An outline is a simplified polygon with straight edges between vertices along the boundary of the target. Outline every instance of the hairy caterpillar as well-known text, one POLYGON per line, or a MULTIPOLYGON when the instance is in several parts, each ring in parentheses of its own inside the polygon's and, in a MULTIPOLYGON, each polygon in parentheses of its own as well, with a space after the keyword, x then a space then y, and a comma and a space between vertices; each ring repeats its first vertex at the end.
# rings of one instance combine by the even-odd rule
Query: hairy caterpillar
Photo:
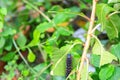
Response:
POLYGON ((71 71, 72 67, 72 58, 71 54, 67 54, 66 63, 66 78, 67 78, 71 71))

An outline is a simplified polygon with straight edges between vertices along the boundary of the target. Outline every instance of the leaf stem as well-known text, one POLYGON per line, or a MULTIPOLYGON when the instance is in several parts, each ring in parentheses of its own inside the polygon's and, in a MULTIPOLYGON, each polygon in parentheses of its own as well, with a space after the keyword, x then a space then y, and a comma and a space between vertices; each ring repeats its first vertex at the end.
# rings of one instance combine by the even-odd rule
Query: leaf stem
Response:
POLYGON ((40 71, 38 73, 36 76, 37 79, 46 69, 48 69, 52 64, 51 62, 49 65, 44 68, 40 71))
POLYGON ((50 18, 47 16, 40 10, 35 6, 26 0, 23 0, 23 2, 27 4, 33 8, 38 12, 49 22, 51 22, 50 18))
POLYGON ((96 25, 93 29, 92 28, 91 34, 94 33, 97 28, 101 26, 101 24, 96 25))
POLYGON ((71 75, 77 72, 75 70, 71 72, 65 80, 68 80, 71 75))
POLYGON ((107 18, 110 18, 112 15, 120 13, 120 11, 116 11, 114 12, 110 14, 109 14, 107 18))
POLYGON ((13 43, 16 49, 20 56, 23 60, 24 62, 33 73, 36 73, 30 66, 27 61, 24 57, 20 51, 20 50, 16 43, 14 39, 13 38, 13 43))
POLYGON ((40 51, 44 61, 46 61, 45 53, 42 49, 40 42, 38 45, 39 51, 40 51))
POLYGON ((87 37, 83 51, 81 60, 79 70, 78 68, 77 76, 77 80, 80 80, 80 74, 82 69, 83 69, 86 56, 88 49, 90 44, 91 36, 90 34, 94 25, 95 15, 96 5, 97 1, 95 0, 93 0, 93 9, 92 10, 90 23, 87 35, 87 37))

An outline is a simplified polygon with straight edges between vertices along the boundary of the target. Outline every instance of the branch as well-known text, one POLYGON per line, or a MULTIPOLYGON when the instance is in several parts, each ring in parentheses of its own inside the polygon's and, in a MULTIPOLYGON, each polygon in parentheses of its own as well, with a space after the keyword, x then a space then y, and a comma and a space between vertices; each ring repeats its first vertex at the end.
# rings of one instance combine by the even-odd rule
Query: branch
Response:
POLYGON ((91 34, 93 34, 98 27, 101 27, 101 24, 100 23, 98 24, 92 29, 91 34))
POLYGON ((86 56, 90 43, 91 35, 90 34, 94 25, 95 15, 96 6, 97 0, 93 0, 93 7, 91 15, 91 19, 89 29, 87 34, 87 38, 85 44, 82 55, 80 66, 78 70, 77 76, 77 80, 80 80, 80 74, 82 69, 83 69, 86 56))

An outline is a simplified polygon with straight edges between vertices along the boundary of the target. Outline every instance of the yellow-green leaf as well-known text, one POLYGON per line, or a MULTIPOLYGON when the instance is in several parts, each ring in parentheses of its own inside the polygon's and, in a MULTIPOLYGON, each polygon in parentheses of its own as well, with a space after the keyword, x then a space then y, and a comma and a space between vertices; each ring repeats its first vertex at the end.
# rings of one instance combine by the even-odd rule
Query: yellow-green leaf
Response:
POLYGON ((5 8, 1 8, 0 11, 1 14, 5 16, 7 13, 7 9, 5 8))
POLYGON ((114 55, 107 51, 104 51, 101 56, 100 62, 100 66, 107 64, 112 62, 112 60, 117 60, 117 59, 114 55))
MULTIPOLYGON (((96 40, 94 45, 92 51, 93 54, 100 55, 100 60, 99 63, 100 61, 99 66, 100 67, 104 65, 112 62, 112 60, 117 60, 117 59, 114 55, 109 52, 105 50, 98 38, 94 36, 96 40)), ((93 61, 93 63, 94 63, 94 62, 93 61)))
POLYGON ((93 45, 92 53, 97 55, 101 55, 102 54, 104 50, 103 46, 99 40, 100 39, 96 38, 94 46, 93 45))
POLYGON ((108 0, 108 3, 119 3, 120 1, 120 0, 108 0))
POLYGON ((106 25, 105 19, 106 21, 106 17, 110 12, 114 11, 114 9, 106 4, 102 3, 101 4, 97 4, 96 10, 96 14, 98 18, 98 21, 101 23, 102 27, 102 31, 105 27, 105 23, 106 25))
POLYGON ((35 54, 29 49, 28 50, 29 52, 27 58, 29 62, 34 62, 36 58, 35 54))

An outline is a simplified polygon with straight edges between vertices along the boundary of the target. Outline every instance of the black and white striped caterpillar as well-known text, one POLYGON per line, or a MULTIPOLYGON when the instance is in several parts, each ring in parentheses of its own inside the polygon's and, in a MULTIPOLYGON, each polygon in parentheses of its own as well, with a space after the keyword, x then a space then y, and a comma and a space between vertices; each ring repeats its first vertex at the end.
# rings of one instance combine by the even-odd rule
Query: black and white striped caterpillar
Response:
POLYGON ((71 54, 67 54, 66 63, 66 78, 67 78, 71 71, 72 67, 72 58, 71 54))

